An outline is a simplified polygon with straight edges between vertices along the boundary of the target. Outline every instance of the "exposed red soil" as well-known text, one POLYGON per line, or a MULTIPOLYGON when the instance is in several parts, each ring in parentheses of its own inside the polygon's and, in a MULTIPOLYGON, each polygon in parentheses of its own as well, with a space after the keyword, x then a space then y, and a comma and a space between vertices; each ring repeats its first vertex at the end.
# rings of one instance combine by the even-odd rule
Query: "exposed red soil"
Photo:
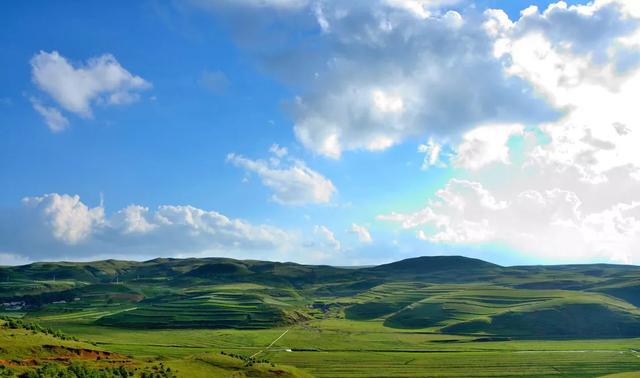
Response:
POLYGON ((111 359, 122 360, 128 360, 128 357, 123 355, 106 351, 102 351, 83 348, 75 348, 56 345, 43 345, 42 348, 48 352, 57 355, 51 359, 60 360, 76 359, 95 360, 107 360, 111 359))
POLYGON ((25 359, 21 360, 0 360, 0 365, 11 366, 36 366, 38 365, 38 361, 34 359, 25 359))
MULTIPOLYGON (((120 354, 104 351, 95 350, 83 348, 75 348, 56 345, 43 345, 41 349, 53 356, 41 358, 41 361, 49 361, 68 362, 71 360, 86 360, 110 362, 127 363, 131 362, 130 358, 120 354)), ((26 359, 20 359, 4 360, 0 359, 0 365, 11 366, 36 366, 40 365, 40 361, 33 358, 26 359)))

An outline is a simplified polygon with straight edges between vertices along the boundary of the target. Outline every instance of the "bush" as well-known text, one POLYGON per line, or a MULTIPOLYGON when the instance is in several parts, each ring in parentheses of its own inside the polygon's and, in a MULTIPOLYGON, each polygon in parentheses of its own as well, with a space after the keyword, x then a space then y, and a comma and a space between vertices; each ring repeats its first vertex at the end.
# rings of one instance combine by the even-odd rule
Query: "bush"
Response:
MULTIPOLYGON (((53 364, 47 364, 37 369, 28 371, 20 375, 21 378, 48 378, 52 377, 61 378, 125 378, 134 376, 134 372, 125 366, 100 368, 92 368, 85 365, 75 364, 66 367, 53 364)), ((168 376, 159 376, 163 378, 168 376)))
POLYGON ((63 340, 67 340, 80 341, 75 337, 66 335, 59 330, 54 330, 49 328, 45 328, 36 323, 32 323, 26 322, 20 319, 11 318, 11 317, 2 316, 0 319, 5 322, 4 327, 11 329, 23 329, 31 331, 35 333, 44 333, 63 340))
POLYGON ((3 365, 0 365, 0 377, 13 377, 15 376, 13 370, 3 365))

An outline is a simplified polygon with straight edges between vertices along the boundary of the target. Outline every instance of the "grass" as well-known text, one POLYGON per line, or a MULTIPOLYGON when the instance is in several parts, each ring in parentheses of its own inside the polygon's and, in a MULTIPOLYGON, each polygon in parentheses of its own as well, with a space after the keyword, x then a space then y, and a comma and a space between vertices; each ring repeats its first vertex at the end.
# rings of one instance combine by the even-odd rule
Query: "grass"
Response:
POLYGON ((594 377, 615 372, 621 372, 638 369, 639 364, 637 355, 630 352, 559 353, 555 352, 508 353, 496 352, 394 353, 382 352, 325 352, 324 353, 304 352, 278 355, 277 361, 305 368, 312 374, 318 377, 467 377, 539 377, 544 376, 579 377, 594 377))
POLYGON ((386 326, 395 328, 426 329, 448 333, 468 333, 531 337, 578 337, 629 336, 640 335, 640 311, 628 302, 595 292, 559 290, 540 290, 518 289, 493 285, 446 285, 438 284, 432 285, 416 282, 384 283, 351 298, 342 298, 341 302, 347 306, 344 312, 346 317, 353 320, 382 320, 386 326))
MULTIPOLYGON (((108 370, 123 366, 131 372, 136 371, 138 375, 144 371, 154 372, 171 371, 170 375, 152 375, 159 378, 176 376, 201 377, 308 377, 307 373, 296 368, 271 362, 263 362, 222 355, 218 352, 203 352, 198 349, 191 349, 192 354, 187 356, 183 354, 173 356, 161 348, 151 348, 147 345, 127 350, 126 345, 122 344, 117 353, 109 348, 109 344, 96 345, 81 341, 64 340, 49 334, 22 328, 8 328, 6 322, 0 321, 0 374, 8 374, 12 376, 38 370, 52 364, 58 367, 47 370, 54 374, 62 374, 61 370, 68 366, 82 366, 92 371, 108 370)), ((166 340, 161 334, 156 334, 162 339, 166 340)), ((248 351, 244 355, 249 356, 248 351)))
MULTIPOLYGON (((418 376, 516 376, 513 372, 518 371, 521 376, 541 376, 540 372, 550 375, 567 376, 596 376, 620 372, 640 370, 640 359, 634 349, 640 347, 640 339, 551 340, 525 340, 494 342, 478 342, 475 337, 417 332, 412 330, 387 328, 380 321, 354 321, 343 319, 328 319, 295 326, 263 356, 276 363, 295 366, 317 377, 418 376), (284 350, 293 348, 293 353, 284 350)), ((204 368, 201 362, 193 361, 195 355, 215 355, 222 351, 250 355, 263 348, 282 333, 282 329, 254 330, 123 330, 70 323, 56 323, 63 331, 97 341, 100 347, 140 358, 154 358, 160 356, 168 361, 188 361, 188 366, 204 368)))
MULTIPOLYGON (((180 376, 195 377, 237 376, 326 377, 399 377, 536 376, 591 377, 640 371, 640 319, 640 310, 635 306, 640 279, 639 268, 606 265, 504 268, 475 260, 423 259, 362 270, 226 259, 158 259, 147 262, 48 263, 16 268, 0 268, 0 276, 9 278, 0 284, 0 295, 7 300, 24 300, 30 306, 12 314, 77 337, 83 346, 130 356, 133 365, 145 368, 161 362, 180 376), (269 363, 248 363, 246 357, 257 353, 269 363), (265 348, 289 329, 271 348, 265 348), (56 281, 48 279, 55 273, 56 281)), ((47 335, 1 335, 0 358, 37 358, 40 362, 54 356, 41 346, 53 342, 47 335)))

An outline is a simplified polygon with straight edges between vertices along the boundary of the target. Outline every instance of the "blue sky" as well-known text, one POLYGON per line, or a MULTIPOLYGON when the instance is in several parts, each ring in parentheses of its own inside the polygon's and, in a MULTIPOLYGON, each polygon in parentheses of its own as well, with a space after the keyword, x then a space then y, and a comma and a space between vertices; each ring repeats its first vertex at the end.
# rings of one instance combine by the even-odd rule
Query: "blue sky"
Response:
POLYGON ((572 2, 548 7, 551 2, 382 0, 370 2, 294 0, 197 0, 186 2, 23 2, 2 5, 0 43, 0 210, 0 265, 40 260, 219 255, 334 264, 371 264, 424 254, 464 254, 506 264, 564 262, 634 262, 640 222, 637 172, 640 162, 631 145, 637 119, 629 102, 637 93, 638 13, 631 1, 572 2), (590 104, 603 104, 620 104, 615 116, 592 118, 590 104), (549 57, 555 57, 565 65, 554 72, 549 57), (542 53, 527 55, 528 47, 542 53))

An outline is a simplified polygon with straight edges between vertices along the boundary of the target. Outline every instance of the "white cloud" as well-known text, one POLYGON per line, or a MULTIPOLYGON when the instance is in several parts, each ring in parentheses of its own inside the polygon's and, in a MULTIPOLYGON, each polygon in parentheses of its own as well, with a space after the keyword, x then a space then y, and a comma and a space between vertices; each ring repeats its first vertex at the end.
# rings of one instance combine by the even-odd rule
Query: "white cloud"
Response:
POLYGON ((351 232, 357 235, 359 240, 364 243, 371 243, 373 240, 369 231, 365 226, 363 226, 353 223, 351 226, 351 232))
POLYGON ((455 4, 461 2, 461 0, 382 0, 382 3, 388 6, 404 10, 409 12, 421 19, 424 19, 432 15, 430 10, 439 8, 443 6, 455 4))
MULTIPOLYGON (((38 88, 49 95, 59 106, 68 111, 84 117, 92 117, 92 106, 96 104, 111 105, 118 105, 131 103, 138 99, 140 91, 150 88, 151 84, 142 78, 134 75, 122 67, 112 55, 107 54, 91 58, 84 64, 74 65, 56 51, 50 52, 41 51, 32 57, 30 63, 32 80, 38 88)), ((50 107, 48 112, 52 112, 50 107)))
POLYGON ((104 209, 101 207, 90 208, 80 201, 79 196, 61 195, 54 193, 38 197, 27 197, 22 200, 24 206, 35 212, 43 220, 45 225, 51 230, 53 237, 68 244, 75 244, 82 241, 90 236, 93 231, 104 223, 104 209))
POLYGON ((249 30, 237 30, 238 40, 242 47, 250 50, 267 71, 296 88, 298 95, 287 106, 293 120, 296 138, 307 148, 319 154, 338 159, 344 151, 357 150, 382 151, 407 140, 433 137, 441 141, 450 137, 455 140, 459 133, 480 124, 539 121, 553 118, 555 114, 523 79, 505 74, 502 61, 493 54, 493 37, 486 32, 483 24, 488 18, 472 10, 463 15, 445 8, 456 1, 387 0, 349 2, 330 0, 307 3, 277 20, 285 26, 278 31, 273 43, 264 37, 266 30, 272 31, 272 24, 264 20, 264 15, 241 9, 229 3, 217 7, 218 12, 232 12, 235 25, 253 25, 249 30), (301 29, 306 32, 293 35, 288 31, 301 29))
POLYGON ((432 166, 436 166, 445 167, 444 163, 441 161, 440 157, 442 150, 442 145, 436 142, 435 142, 433 138, 429 138, 428 142, 425 144, 420 144, 418 147, 418 152, 425 155, 420 169, 425 170, 432 166))
POLYGON ((477 170, 489 164, 497 162, 505 164, 510 164, 508 142, 511 136, 516 135, 521 135, 524 131, 524 125, 514 124, 512 125, 486 125, 475 128, 465 133, 462 138, 462 142, 456 147, 456 154, 452 161, 453 165, 459 167, 471 170, 477 170))
POLYGON ((129 258, 143 258, 163 256, 223 255, 232 256, 264 253, 264 257, 301 250, 292 247, 302 245, 297 234, 274 226, 250 223, 244 220, 231 218, 214 211, 209 211, 190 206, 162 205, 153 210, 137 205, 131 205, 107 217, 102 206, 91 208, 81 201, 79 197, 56 193, 35 197, 28 197, 23 200, 20 208, 0 211, 0 251, 14 251, 0 256, 0 261, 10 259, 15 262, 26 260, 36 261, 44 259, 85 259, 103 256, 129 258))
POLYGON ((120 210, 113 216, 111 221, 113 226, 121 230, 125 233, 145 233, 150 231, 157 227, 149 217, 149 209, 145 207, 137 205, 130 205, 125 208, 120 210))
MULTIPOLYGON (((635 170, 640 170, 640 157, 636 147, 640 142, 640 136, 634 128, 640 121, 635 105, 640 95, 640 38, 640 21, 628 11, 630 2, 606 0, 570 7, 563 3, 553 4, 543 12, 531 7, 516 23, 497 22, 504 26, 495 32, 499 36, 495 44, 495 54, 506 62, 505 69, 511 75, 529 81, 557 107, 565 110, 566 115, 556 122, 543 124, 540 129, 549 136, 551 142, 537 147, 532 153, 540 164, 554 165, 559 169, 578 169, 585 180, 594 182, 606 179, 606 171, 630 165, 635 170), (628 56, 637 56, 629 61, 628 56)), ((489 17, 498 20, 494 11, 489 17)))
POLYGON ((198 242, 208 244, 207 248, 220 249, 228 247, 253 249, 258 248, 270 248, 275 249, 286 244, 291 238, 286 231, 268 225, 254 225, 239 219, 231 219, 215 211, 207 211, 190 206, 177 206, 163 205, 158 208, 153 217, 155 225, 162 229, 173 229, 175 233, 179 232, 184 238, 183 231, 187 230, 195 236, 202 239, 198 242))
POLYGON ((42 116, 50 130, 53 132, 59 132, 65 130, 69 125, 69 121, 57 108, 44 106, 36 98, 31 98, 31 102, 34 109, 42 116))
POLYGON ((476 129, 464 134, 451 162, 465 169, 472 180, 452 180, 420 211, 382 215, 378 219, 397 222, 404 228, 414 230, 418 238, 433 243, 465 244, 494 243, 506 245, 518 251, 555 261, 594 261, 639 262, 637 247, 640 237, 640 164, 637 101, 640 94, 640 21, 629 7, 632 2, 608 0, 573 6, 557 2, 542 12, 534 6, 523 11, 520 19, 513 22, 501 10, 486 11, 485 31, 495 36, 494 52, 503 62, 507 74, 526 80, 553 105, 565 113, 558 120, 542 123, 535 128, 512 127, 476 129), (508 141, 513 134, 522 137, 523 164, 510 164, 508 141), (476 169, 492 162, 501 162, 489 177, 476 169), (639 58, 629 59, 635 53, 639 58))
POLYGON ((461 15, 433 15, 423 19, 381 11, 375 7, 347 9, 338 17, 332 7, 337 5, 330 3, 324 12, 332 31, 323 35, 318 43, 329 46, 325 66, 314 67, 314 80, 304 81, 307 91, 297 98, 292 107, 296 137, 309 149, 332 158, 339 158, 344 150, 366 149, 372 151, 383 150, 408 139, 434 135, 457 137, 457 133, 478 124, 491 123, 505 123, 549 119, 552 113, 522 80, 504 74, 501 61, 493 55, 491 49, 492 41, 476 19, 464 20, 461 15))
POLYGON ((582 201, 574 192, 560 189, 552 189, 544 191, 528 190, 513 194, 505 200, 498 199, 479 183, 453 179, 445 188, 437 192, 436 199, 430 201, 424 209, 413 213, 381 215, 377 219, 400 223, 403 228, 416 230, 417 238, 436 243, 503 243, 519 251, 556 261, 569 261, 600 260, 620 262, 637 262, 640 258, 636 247, 640 239, 640 202, 615 205, 603 211, 595 212, 585 211, 582 201))
POLYGON ((308 168, 304 162, 297 160, 292 160, 287 167, 281 167, 279 161, 252 160, 232 153, 227 156, 227 161, 250 172, 257 174, 260 178, 263 184, 274 192, 272 200, 278 203, 288 205, 322 204, 330 202, 333 195, 336 191, 335 187, 331 181, 312 169, 308 168))
POLYGON ((330 229, 323 225, 316 225, 314 228, 314 233, 322 238, 320 243, 322 246, 326 246, 330 248, 337 251, 341 249, 341 244, 339 240, 337 240, 334 234, 330 229))
POLYGON ((400 113, 404 111, 404 103, 403 98, 399 95, 395 95, 386 93, 381 90, 377 89, 372 91, 372 100, 376 110, 382 113, 400 113))

